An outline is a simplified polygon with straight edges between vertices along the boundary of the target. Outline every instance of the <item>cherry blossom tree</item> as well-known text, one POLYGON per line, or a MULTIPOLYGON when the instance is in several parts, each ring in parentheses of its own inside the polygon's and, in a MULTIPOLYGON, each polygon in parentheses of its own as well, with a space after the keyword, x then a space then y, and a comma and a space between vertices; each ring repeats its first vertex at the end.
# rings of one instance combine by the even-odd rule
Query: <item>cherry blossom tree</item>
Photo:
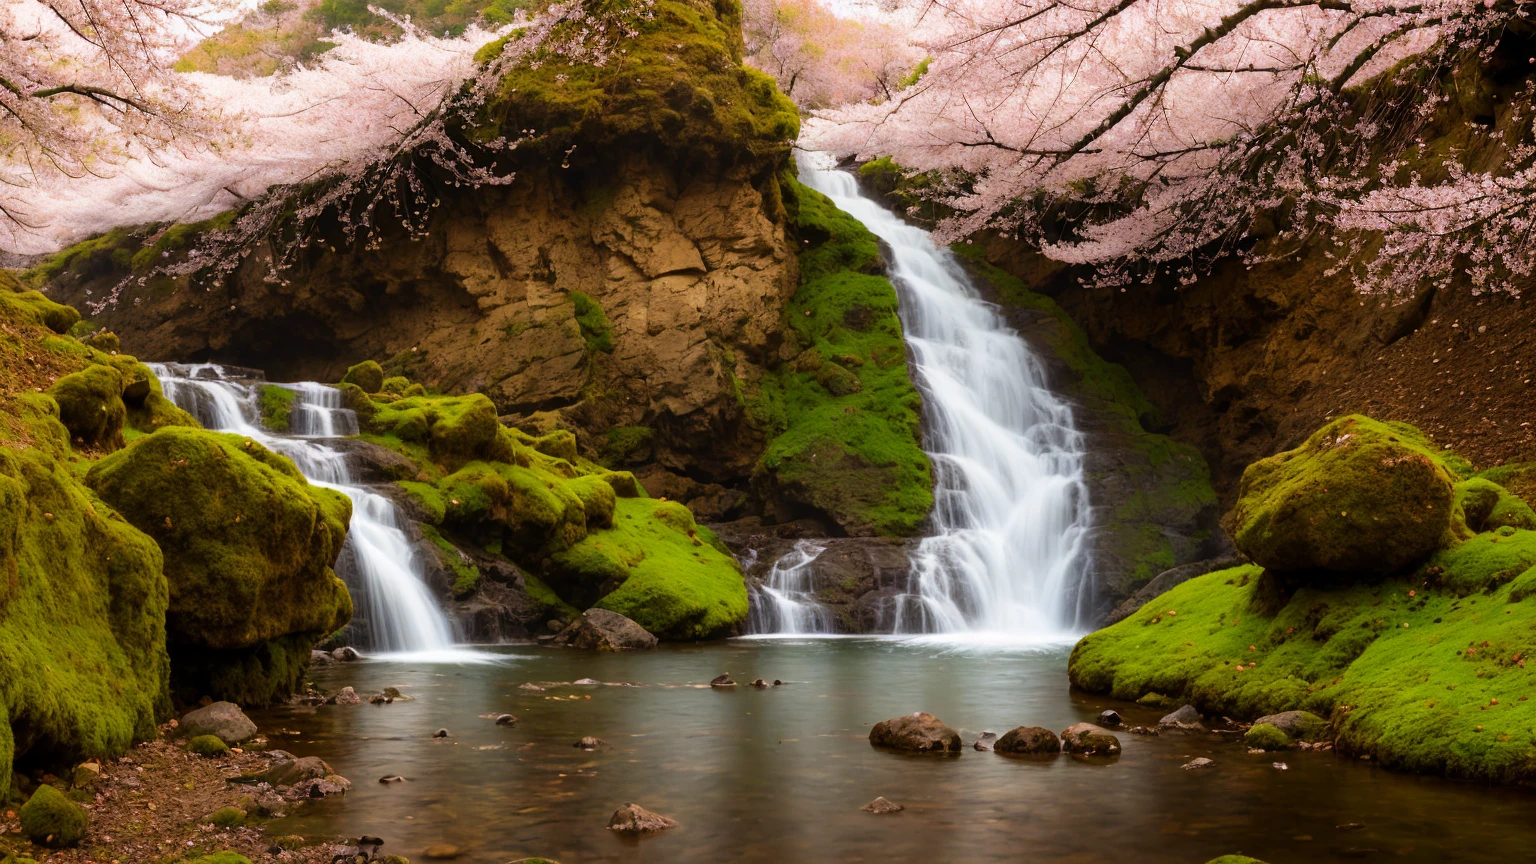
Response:
POLYGON ((934 58, 926 75, 885 102, 845 106, 808 123, 805 145, 863 158, 888 155, 910 170, 940 174, 932 194, 956 213, 939 230, 949 240, 989 228, 1026 239, 1057 260, 1096 266, 1100 283, 1118 285, 1172 270, 1190 280, 1214 258, 1234 252, 1252 255, 1248 235, 1256 223, 1281 225, 1266 254, 1282 254, 1321 231, 1340 231, 1339 266, 1353 268, 1361 290, 1387 292, 1412 288, 1412 280, 1448 281, 1465 270, 1476 288, 1510 290, 1529 269, 1532 180, 1529 116, 1500 127, 1513 141, 1500 164, 1477 169, 1432 159, 1422 151, 1426 130, 1458 85, 1453 69, 1472 70, 1491 57, 1509 22, 1526 15, 1526 3, 1505 0, 956 0, 922 6, 920 41, 934 58), (1413 173, 1433 164, 1436 181, 1413 173))
POLYGON ((782 91, 804 108, 823 108, 887 98, 923 57, 922 51, 907 38, 904 27, 878 16, 878 10, 866 9, 862 20, 837 15, 819 0, 745 0, 743 29, 748 62, 776 78, 782 91))

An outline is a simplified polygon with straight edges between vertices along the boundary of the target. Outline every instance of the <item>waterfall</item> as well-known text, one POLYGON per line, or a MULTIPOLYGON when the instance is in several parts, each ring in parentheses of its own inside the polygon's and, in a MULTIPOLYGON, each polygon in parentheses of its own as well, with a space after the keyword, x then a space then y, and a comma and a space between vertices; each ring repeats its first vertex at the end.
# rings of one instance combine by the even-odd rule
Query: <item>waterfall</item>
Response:
POLYGON ((340 491, 352 500, 353 510, 346 541, 335 568, 352 591, 359 613, 353 627, 364 636, 363 645, 374 652, 444 653, 454 644, 451 625, 424 582, 422 562, 400 526, 399 512, 392 502, 353 481, 344 455, 322 439, 357 433, 356 416, 342 405, 339 390, 311 382, 279 385, 293 392, 292 435, 276 435, 260 425, 258 403, 260 383, 243 380, 226 368, 212 364, 151 364, 166 397, 198 419, 206 429, 242 434, 290 458, 312 484, 340 491))
POLYGON ((1073 424, 1072 409, 1049 391, 1041 364, 995 306, 984 301, 950 251, 936 246, 925 231, 909 224, 860 191, 853 175, 817 164, 824 156, 801 153, 799 179, 861 222, 890 248, 889 274, 898 292, 900 314, 916 380, 924 396, 924 443, 936 473, 932 535, 922 539, 912 558, 908 586, 886 606, 884 624, 893 633, 983 633, 1011 640, 1053 640, 1067 637, 1086 623, 1090 586, 1086 545, 1091 513, 1084 476, 1084 440, 1073 424))
POLYGON ((826 547, 809 540, 799 540, 791 551, 774 563, 764 584, 753 587, 747 632, 754 634, 829 634, 834 632, 831 612, 815 601, 812 586, 813 564, 826 547))

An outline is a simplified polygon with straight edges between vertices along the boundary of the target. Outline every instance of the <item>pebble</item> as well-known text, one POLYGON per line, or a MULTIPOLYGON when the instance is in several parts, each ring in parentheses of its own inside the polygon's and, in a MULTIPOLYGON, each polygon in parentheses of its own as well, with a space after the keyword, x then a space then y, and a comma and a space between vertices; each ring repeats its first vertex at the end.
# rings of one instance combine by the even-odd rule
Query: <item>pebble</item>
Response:
POLYGON ((433 733, 432 737, 438 739, 448 738, 449 734, 447 728, 441 728, 433 733))
POLYGON ((518 722, 518 718, 510 714, 502 714, 495 718, 495 725, 503 727, 512 727, 518 722))
POLYGON ((584 736, 572 746, 588 751, 598 750, 606 743, 601 739, 591 736, 584 736))

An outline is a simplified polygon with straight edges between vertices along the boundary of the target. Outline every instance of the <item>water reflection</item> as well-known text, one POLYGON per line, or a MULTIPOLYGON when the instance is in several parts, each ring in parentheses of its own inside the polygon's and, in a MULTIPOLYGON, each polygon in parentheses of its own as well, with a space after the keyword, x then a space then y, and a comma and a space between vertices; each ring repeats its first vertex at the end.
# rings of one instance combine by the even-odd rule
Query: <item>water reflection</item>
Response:
MULTIPOLYGON (((1275 756, 1250 755, 1229 736, 1122 737, 1125 755, 1108 765, 1070 760, 1024 761, 968 750, 954 759, 877 752, 866 743, 870 723, 913 710, 931 710, 970 738, 1026 723, 1059 729, 1093 717, 1109 703, 1068 691, 1064 647, 981 652, 893 641, 778 639, 663 648, 648 653, 611 655, 529 647, 501 649, 503 663, 456 666, 383 659, 316 671, 321 686, 371 692, 394 685, 416 700, 389 705, 270 710, 256 717, 280 748, 323 757, 356 784, 346 800, 324 803, 275 827, 280 833, 383 835, 389 851, 417 858, 427 845, 448 841, 467 850, 461 861, 500 863, 531 854, 572 862, 886 861, 1196 862, 1237 850, 1279 864, 1339 860, 1526 861, 1536 833, 1527 818, 1536 799, 1528 790, 1488 789, 1392 774, 1325 754, 1284 753, 1288 771, 1274 769, 1275 756), (604 829, 612 811, 629 800, 680 820, 680 828, 635 842, 604 829), (758 677, 793 682, 781 688, 713 690, 703 684, 724 671, 743 683, 758 677), (903 813, 879 817, 857 809, 880 794, 907 807, 903 813), (543 692, 519 688, 526 682, 568 682, 585 677, 632 686, 551 686, 543 692), (1198 755, 1218 760, 1213 771, 1188 773, 1179 766, 1198 755), (592 754, 571 746, 583 734, 606 739, 608 747, 592 754), (514 729, 496 727, 492 718, 506 711, 521 718, 514 729), (409 782, 383 786, 377 778, 402 773, 409 782), (441 726, 453 733, 446 741, 429 738, 441 726)), ((1130 723, 1154 721, 1158 712, 1116 704, 1130 723)))

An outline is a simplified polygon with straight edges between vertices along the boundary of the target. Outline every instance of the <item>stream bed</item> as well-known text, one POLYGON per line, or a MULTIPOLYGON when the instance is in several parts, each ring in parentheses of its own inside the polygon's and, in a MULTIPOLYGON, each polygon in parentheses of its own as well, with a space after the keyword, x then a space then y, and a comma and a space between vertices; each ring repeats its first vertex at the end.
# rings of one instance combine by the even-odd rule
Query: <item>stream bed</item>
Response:
POLYGON ((1114 706, 1129 725, 1154 724, 1162 712, 1071 691, 1065 677, 1068 645, 1013 649, 905 640, 851 639, 750 639, 610 655, 528 645, 484 649, 490 662, 444 665, 387 657, 314 669, 313 679, 328 692, 351 685, 364 697, 393 685, 414 699, 391 704, 272 709, 252 714, 277 748, 322 757, 355 785, 345 798, 321 801, 273 825, 271 833, 378 835, 388 842, 383 850, 422 861, 426 847, 446 842, 463 850, 457 861, 496 864, 535 855, 576 862, 1199 862, 1237 851, 1277 864, 1328 861, 1528 861, 1536 838, 1536 795, 1529 789, 1483 787, 1393 773, 1327 752, 1247 753, 1233 735, 1177 733, 1147 738, 1119 732, 1125 753, 1110 763, 1017 759, 968 747, 979 733, 1035 724, 1059 730, 1114 706), (866 741, 872 723, 918 709, 932 712, 962 733, 968 745, 960 756, 907 755, 877 750, 866 741), (605 830, 610 814, 628 801, 679 820, 678 828, 635 840, 605 830), (906 806, 900 814, 876 815, 858 809, 879 795, 906 806), (1213 769, 1186 772, 1181 766, 1199 755, 1217 760, 1213 769), (727 672, 742 686, 711 690, 706 681, 727 672), (608 742, 594 753, 572 746, 586 734, 608 742), (745 685, 757 677, 790 682, 764 691, 745 685), (494 725, 501 712, 520 718, 514 728, 494 725), (385 775, 404 775, 404 783, 380 784, 385 775), (608 683, 563 685, 584 677, 608 683))

